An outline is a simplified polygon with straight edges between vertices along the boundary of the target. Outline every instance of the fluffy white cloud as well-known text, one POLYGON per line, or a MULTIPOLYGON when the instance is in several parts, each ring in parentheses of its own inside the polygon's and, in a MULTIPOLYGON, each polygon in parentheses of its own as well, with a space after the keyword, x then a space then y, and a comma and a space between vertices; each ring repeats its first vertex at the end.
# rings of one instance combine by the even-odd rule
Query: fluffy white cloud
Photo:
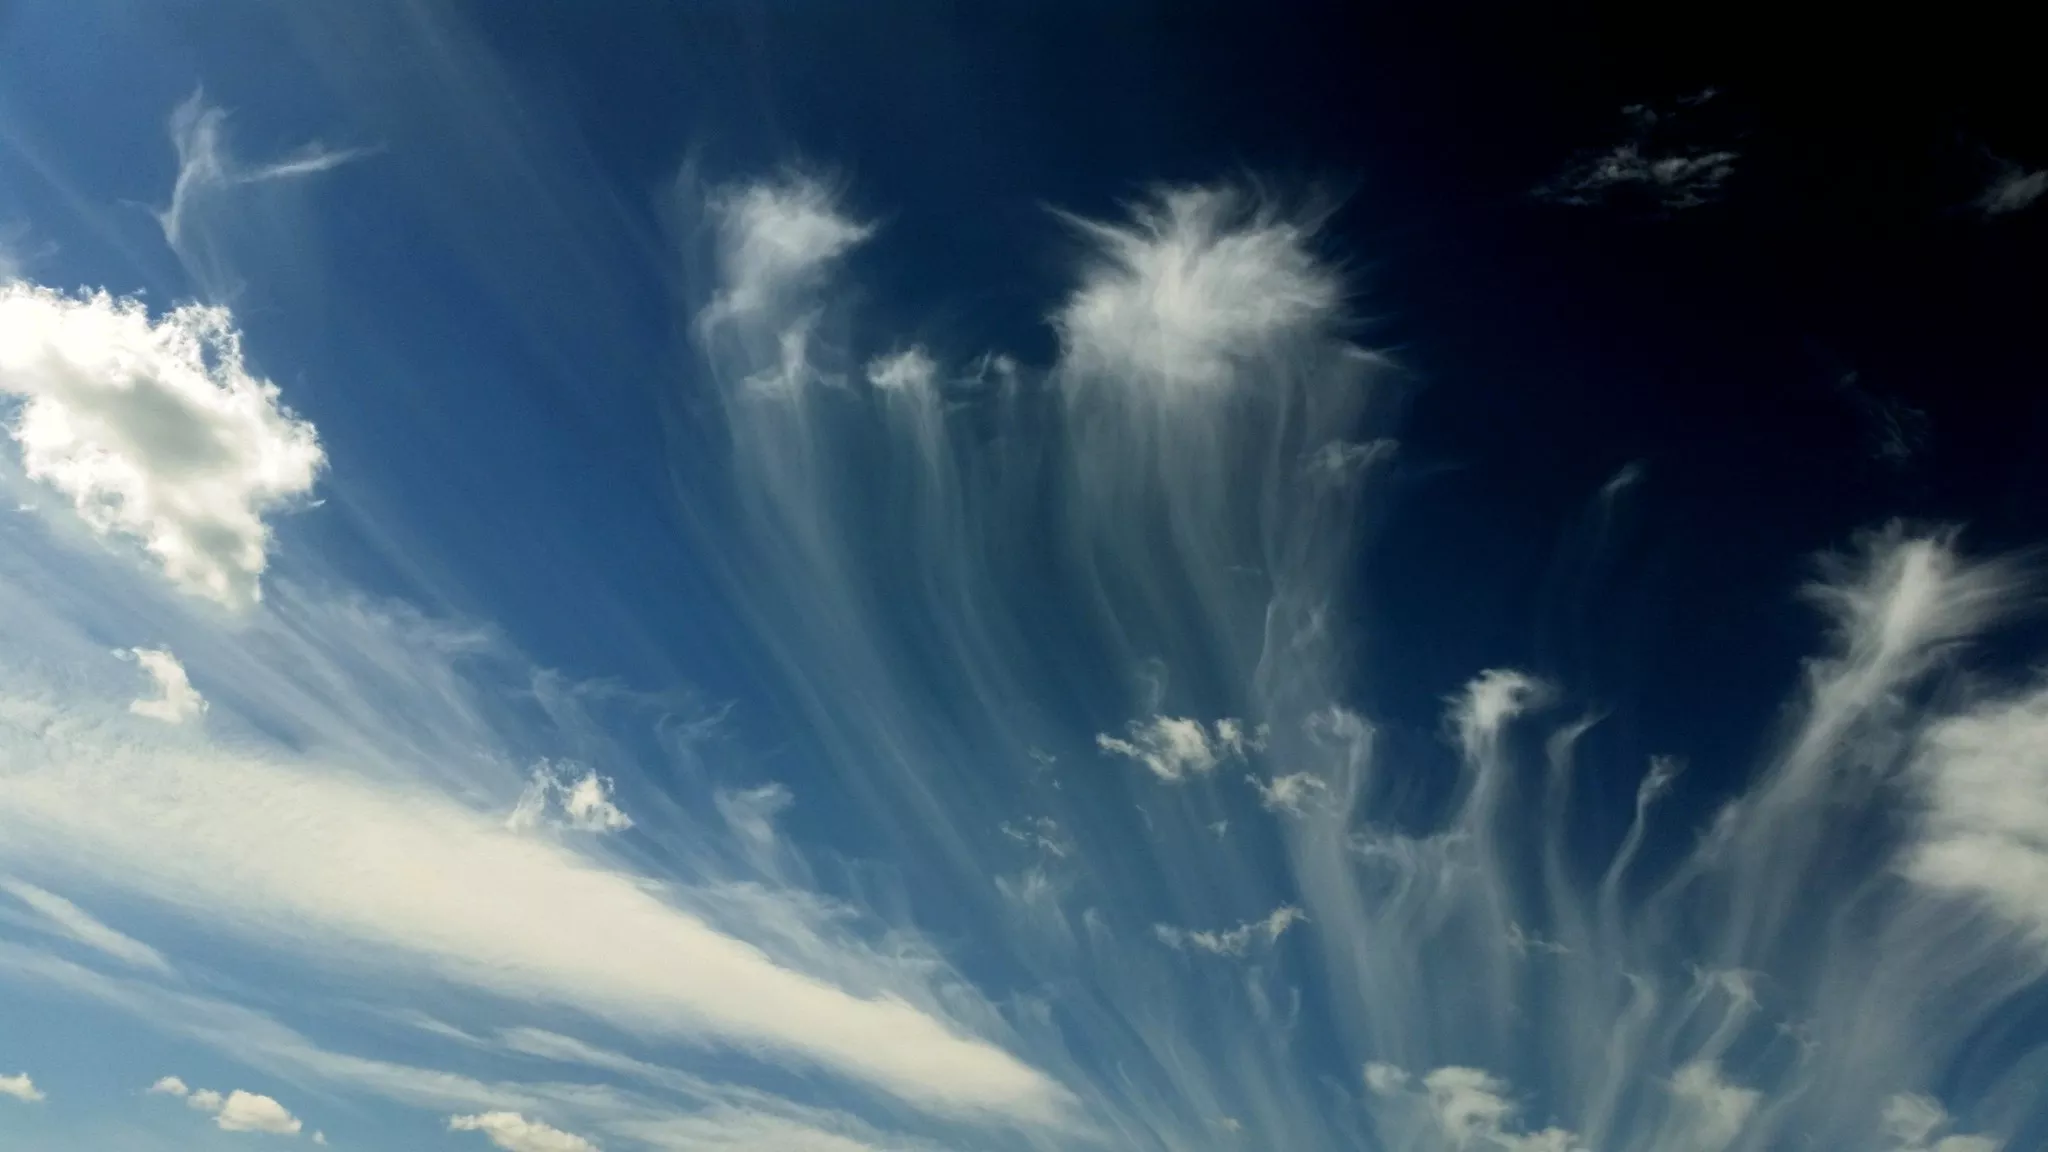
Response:
POLYGON ((192 1090, 179 1076, 164 1076, 147 1088, 148 1094, 165 1095, 183 1099, 190 1108, 212 1114, 217 1127, 227 1131, 295 1135, 302 1130, 302 1122, 272 1097, 237 1089, 225 1094, 209 1089, 192 1090))
POLYGON ((1924 737, 1911 771, 1926 800, 1919 839, 1907 857, 1906 873, 1924 885, 1970 895, 2048 943, 2048 753, 2048 683, 2016 697, 1988 701, 1933 726, 1924 737))
POLYGON ((1141 763, 1163 781, 1179 782, 1191 776, 1212 773, 1226 757, 1242 756, 1246 743, 1241 723, 1233 719, 1218 720, 1211 728, 1198 720, 1157 715, 1146 720, 1132 721, 1127 727, 1127 739, 1098 733, 1095 743, 1105 753, 1123 756, 1141 763))
POLYGON ((215 1115, 215 1125, 226 1131, 253 1132, 283 1135, 294 1135, 300 1132, 303 1123, 272 1097, 234 1089, 224 1100, 215 1115))
POLYGON ((0 1075, 0 1096, 6 1096, 24 1102, 38 1102, 45 1099, 44 1093, 37 1088, 25 1072, 11 1075, 0 1075))
POLYGON ((2000 1152, 2001 1142, 1989 1137, 1970 1134, 1949 1134, 1936 1138, 1936 1133, 1951 1125, 1951 1118, 1939 1102, 1930 1097, 1916 1094, 1897 1094, 1888 1099, 1881 1114, 1880 1126, 1893 1145, 1887 1152, 2000 1152))
POLYGON ((1269 782, 1253 775, 1246 778, 1258 793, 1263 807, 1270 811, 1299 816, 1310 808, 1326 803, 1330 795, 1329 785, 1320 778, 1308 773, 1294 773, 1273 777, 1269 782))
POLYGON ((1130 225, 1072 221, 1095 248, 1076 289, 1052 318, 1062 342, 1061 363, 1072 381, 1132 381, 1171 393, 1219 388, 1232 380, 1239 365, 1262 357, 1289 340, 1326 327, 1340 312, 1344 292, 1340 277, 1313 253, 1314 221, 1288 215, 1255 193, 1230 188, 1173 188, 1133 207, 1130 225))
POLYGON ((936 376, 937 368, 935 361, 921 347, 913 346, 903 351, 871 361, 866 374, 871 384, 886 391, 924 391, 930 388, 936 376))
POLYGON ((1687 1152, 1717 1152, 1732 1147, 1761 1100, 1761 1092, 1729 1083, 1712 1060, 1695 1060, 1681 1067, 1671 1081, 1670 1090, 1677 1106, 1674 1127, 1677 1131, 1670 1143, 1687 1152))
POLYGON ((872 235, 873 227, 853 221, 840 212, 834 190, 821 179, 795 173, 782 181, 753 183, 720 190, 712 195, 709 206, 717 231, 720 290, 704 316, 707 324, 787 308, 792 296, 813 288, 829 267, 872 235))
POLYGON ((30 884, 7 877, 0 877, 0 889, 41 915, 51 928, 63 936, 135 967, 168 974, 172 967, 157 950, 104 924, 67 899, 30 884))
POLYGON ((230 315, 224 309, 185 305, 153 320, 143 302, 96 293, 72 296, 16 281, 0 287, 0 392, 23 401, 8 432, 18 446, 25 474, 62 494, 94 533, 137 540, 179 589, 237 608, 258 600, 271 537, 264 517, 310 493, 325 460, 313 427, 281 406, 276 386, 247 372, 230 315))
POLYGON ((1373 1096, 1394 1106, 1390 1113, 1374 1110, 1384 1132, 1389 1127, 1406 1135, 1395 1142, 1401 1146, 1454 1149, 1460 1152, 1581 1152, 1582 1146, 1573 1132, 1554 1127, 1525 1132, 1519 1122, 1519 1108, 1509 1095, 1508 1084, 1481 1069, 1459 1066, 1438 1067, 1417 1080, 1398 1066, 1376 1062, 1365 1065, 1364 1078, 1373 1096))
POLYGON ((531 1120, 516 1112, 497 1111, 486 1113, 451 1117, 448 1123, 451 1131, 472 1131, 482 1133, 498 1148, 508 1152, 597 1152, 597 1146, 584 1138, 558 1129, 538 1120, 531 1120))
POLYGON ((1155 934, 1163 943, 1178 950, 1192 949, 1227 956, 1243 956, 1255 942, 1274 943, 1293 925, 1306 920, 1305 914, 1298 907, 1282 906, 1261 919, 1247 922, 1223 932, 1189 930, 1163 924, 1155 925, 1155 934))
POLYGON ((578 831, 598 833, 623 830, 632 826, 632 819, 612 802, 612 782, 588 768, 578 775, 564 765, 545 763, 537 766, 529 783, 507 821, 507 826, 518 832, 551 823, 578 831))
POLYGON ((136 648, 128 651, 154 684, 154 695, 137 698, 130 706, 130 712, 169 723, 179 723, 203 713, 207 707, 206 701, 191 685, 185 669, 169 650, 136 648))

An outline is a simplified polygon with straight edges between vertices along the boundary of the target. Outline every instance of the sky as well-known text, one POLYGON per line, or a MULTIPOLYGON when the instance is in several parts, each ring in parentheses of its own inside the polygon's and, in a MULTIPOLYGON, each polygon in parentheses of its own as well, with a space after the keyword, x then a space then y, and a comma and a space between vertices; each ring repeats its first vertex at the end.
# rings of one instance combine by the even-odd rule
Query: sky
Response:
POLYGON ((351 1148, 521 1152, 1363 1149, 1378 1152, 2026 1152, 2048 1141, 2048 374, 2042 367, 2048 159, 2024 37, 1990 19, 1776 31, 1715 11, 1671 20, 1584 6, 360 0, 4 0, 0 28, 0 1146, 30 1152, 351 1148))

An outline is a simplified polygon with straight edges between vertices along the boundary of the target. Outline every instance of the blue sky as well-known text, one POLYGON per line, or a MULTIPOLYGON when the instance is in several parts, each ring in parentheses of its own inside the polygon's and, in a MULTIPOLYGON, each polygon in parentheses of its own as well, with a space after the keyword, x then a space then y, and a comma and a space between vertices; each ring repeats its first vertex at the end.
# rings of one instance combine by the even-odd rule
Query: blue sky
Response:
POLYGON ((2044 407, 2037 327, 2048 145, 2018 112, 2022 70, 1983 66, 1953 87, 1861 55, 1766 59, 1734 37, 1671 45, 1582 11, 1463 13, 1059 5, 119 3, 0 5, 0 1140, 10 1148, 792 1149, 1240 1149, 2018 1152, 2048 1139, 2048 690, 2039 676, 2044 407))

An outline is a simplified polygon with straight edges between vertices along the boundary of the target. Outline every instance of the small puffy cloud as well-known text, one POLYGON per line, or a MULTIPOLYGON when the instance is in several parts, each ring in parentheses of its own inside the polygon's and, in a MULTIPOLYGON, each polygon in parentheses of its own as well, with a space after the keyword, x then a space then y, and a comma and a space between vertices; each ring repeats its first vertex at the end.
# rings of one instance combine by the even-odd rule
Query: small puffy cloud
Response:
POLYGON ((187 305, 153 320, 142 301, 99 292, 74 296, 17 281, 0 287, 0 394, 21 401, 7 431, 18 447, 25 475, 63 495, 95 534, 138 541, 178 589, 238 609, 259 600, 272 535, 264 517, 307 496, 326 461, 313 427, 280 404, 277 386, 247 373, 232 318, 225 309, 187 305))
POLYGON ((1935 724, 1923 737, 1910 771, 1925 800, 1919 834, 1905 861, 1906 874, 1923 885, 1969 895, 2048 944, 2048 755, 2048 683, 2016 697, 1991 700, 1935 724))
POLYGON ((1525 1132, 1519 1123, 1519 1107, 1510 1097, 1508 1084, 1480 1069, 1460 1066, 1439 1067, 1420 1077, 1419 1082, 1405 1070, 1387 1063, 1367 1063, 1364 1073, 1368 1089, 1382 1100, 1405 1100, 1434 1139, 1422 1142, 1428 1146, 1482 1152, 1581 1152, 1583 1146, 1572 1132, 1557 1127, 1525 1132))
POLYGON ((289 1135, 296 1135, 302 1130, 302 1122, 272 1097, 237 1089, 225 1094, 209 1089, 192 1089, 178 1076, 165 1076, 151 1085, 147 1093, 182 1098, 190 1108, 212 1114, 217 1127, 226 1131, 289 1135))
MULTIPOLYGON (((1666 211, 1705 205, 1718 197, 1723 184, 1732 176, 1739 154, 1730 150, 1714 150, 1671 144, 1666 138, 1684 118, 1685 108, 1658 111, 1645 105, 1629 105, 1622 110, 1631 127, 1628 137, 1608 150, 1580 155, 1555 178, 1533 190, 1536 197, 1560 204, 1583 206, 1605 205, 1625 196, 1638 198, 1666 211)), ((1710 90, 1680 104, 1688 108, 1706 103, 1714 95, 1710 90)))
POLYGON ((518 832, 550 824, 578 831, 599 833, 623 830, 632 826, 634 821, 612 802, 612 782, 587 768, 579 776, 568 766, 544 762, 535 768, 532 778, 507 821, 507 826, 518 832))
POLYGON ((1133 208, 1127 225, 1072 220, 1093 247, 1077 288, 1051 319, 1061 339, 1061 365, 1071 381, 1131 381, 1168 395, 1217 389, 1235 379, 1239 364, 1257 360, 1306 335, 1323 335, 1340 316, 1344 294, 1341 277, 1312 251, 1317 221, 1284 211, 1254 190, 1183 187, 1162 190, 1133 208))
POLYGON ((822 180, 804 174, 792 174, 780 180, 745 184, 717 190, 708 203, 717 232, 717 254, 721 288, 703 318, 708 324, 786 308, 795 296, 815 288, 828 268, 872 235, 872 226, 852 220, 841 211, 835 190, 822 180))
POLYGON ((154 683, 154 694, 136 699, 130 706, 130 711, 139 715, 175 724, 204 713, 207 707, 206 701, 191 685, 185 669, 169 650, 136 648, 128 651, 154 683))
POLYGON ((2009 214, 2029 208, 2048 193, 2048 169, 2028 170, 2011 161, 1994 157, 1998 172, 1975 201, 1976 207, 1987 217, 2009 214))
POLYGON ((912 346, 904 351, 875 359, 868 365, 867 376, 870 383, 877 388, 889 392, 919 392, 928 390, 936 377, 937 364, 922 347, 912 346))
POLYGON ((1308 809, 1324 804, 1329 798, 1329 786, 1324 780, 1309 773, 1294 773, 1274 777, 1269 781, 1253 776, 1246 777, 1260 797, 1262 806, 1270 811, 1301 817, 1308 809))
POLYGON ((1363 1069, 1363 1077, 1369 1090, 1376 1095, 1384 1096, 1393 1095, 1406 1089, 1410 1076, 1403 1068, 1390 1064, 1376 1061, 1367 1063, 1363 1069))
POLYGON ((1696 1060, 1681 1067, 1671 1080, 1670 1091, 1682 1110, 1684 1127, 1694 1147, 1704 1151, 1731 1148, 1761 1100, 1761 1092, 1729 1083, 1712 1060, 1696 1060))
POLYGON ((10 1097, 19 1101, 31 1103, 45 1100, 45 1094, 35 1086, 31 1078, 25 1072, 11 1075, 0 1075, 0 1096, 10 1097))
POLYGON ((597 1152, 597 1146, 588 1140, 553 1127, 539 1120, 531 1120, 516 1112, 498 1111, 472 1115, 452 1116, 448 1122, 450 1131, 472 1131, 484 1134, 494 1146, 507 1152, 597 1152))
POLYGON ((234 1089, 224 1100, 215 1115, 215 1123, 219 1128, 229 1131, 292 1135, 299 1133, 303 1123, 272 1097, 234 1089))
POLYGON ((1505 723, 1544 702, 1550 690, 1543 682, 1518 671, 1506 669, 1488 669, 1468 683, 1460 693, 1449 700, 1449 719, 1460 746, 1470 756, 1477 756, 1496 742, 1505 723))
POLYGON ((1209 726, 1198 720, 1157 715, 1145 720, 1133 721, 1127 727, 1126 737, 1097 734, 1096 743, 1102 751, 1132 759, 1146 766, 1158 779, 1176 783, 1195 775, 1211 774, 1226 758, 1243 756, 1247 742, 1241 721, 1225 718, 1209 726))
POLYGON ((70 901, 56 894, 18 880, 0 876, 0 889, 41 915, 50 928, 60 935, 135 967, 166 974, 171 972, 171 965, 154 949, 106 925, 70 901))
POLYGON ((1273 944, 1293 925, 1308 919, 1300 909, 1291 905, 1278 907, 1266 917, 1245 923, 1223 932, 1189 930, 1162 924, 1155 925, 1155 935, 1165 944, 1177 950, 1196 950, 1218 955, 1238 957, 1246 954, 1254 943, 1273 944))
POLYGON ((1928 1096, 1916 1094, 1899 1094, 1888 1098, 1880 1117, 1880 1127, 1891 1143, 1886 1152, 2000 1152, 2002 1142, 1982 1135, 1950 1133, 1937 1138, 1937 1133, 1951 1126, 1952 1119, 1939 1102, 1928 1096))

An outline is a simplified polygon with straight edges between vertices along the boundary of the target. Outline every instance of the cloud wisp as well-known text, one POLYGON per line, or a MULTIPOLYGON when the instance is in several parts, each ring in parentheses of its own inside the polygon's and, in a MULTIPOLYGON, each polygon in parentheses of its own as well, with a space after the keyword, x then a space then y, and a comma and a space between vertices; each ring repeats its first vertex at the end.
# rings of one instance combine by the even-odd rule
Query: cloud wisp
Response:
POLYGON ((1630 105, 1621 110, 1631 129, 1625 139, 1610 148, 1581 154, 1533 192, 1540 199, 1564 205, 1587 207, 1635 200, 1667 212, 1699 207, 1720 198, 1724 186, 1734 174, 1740 157, 1735 150, 1707 148, 1671 142, 1675 125, 1689 121, 1685 113, 1712 98, 1711 90, 1662 112, 1646 105, 1630 105))

